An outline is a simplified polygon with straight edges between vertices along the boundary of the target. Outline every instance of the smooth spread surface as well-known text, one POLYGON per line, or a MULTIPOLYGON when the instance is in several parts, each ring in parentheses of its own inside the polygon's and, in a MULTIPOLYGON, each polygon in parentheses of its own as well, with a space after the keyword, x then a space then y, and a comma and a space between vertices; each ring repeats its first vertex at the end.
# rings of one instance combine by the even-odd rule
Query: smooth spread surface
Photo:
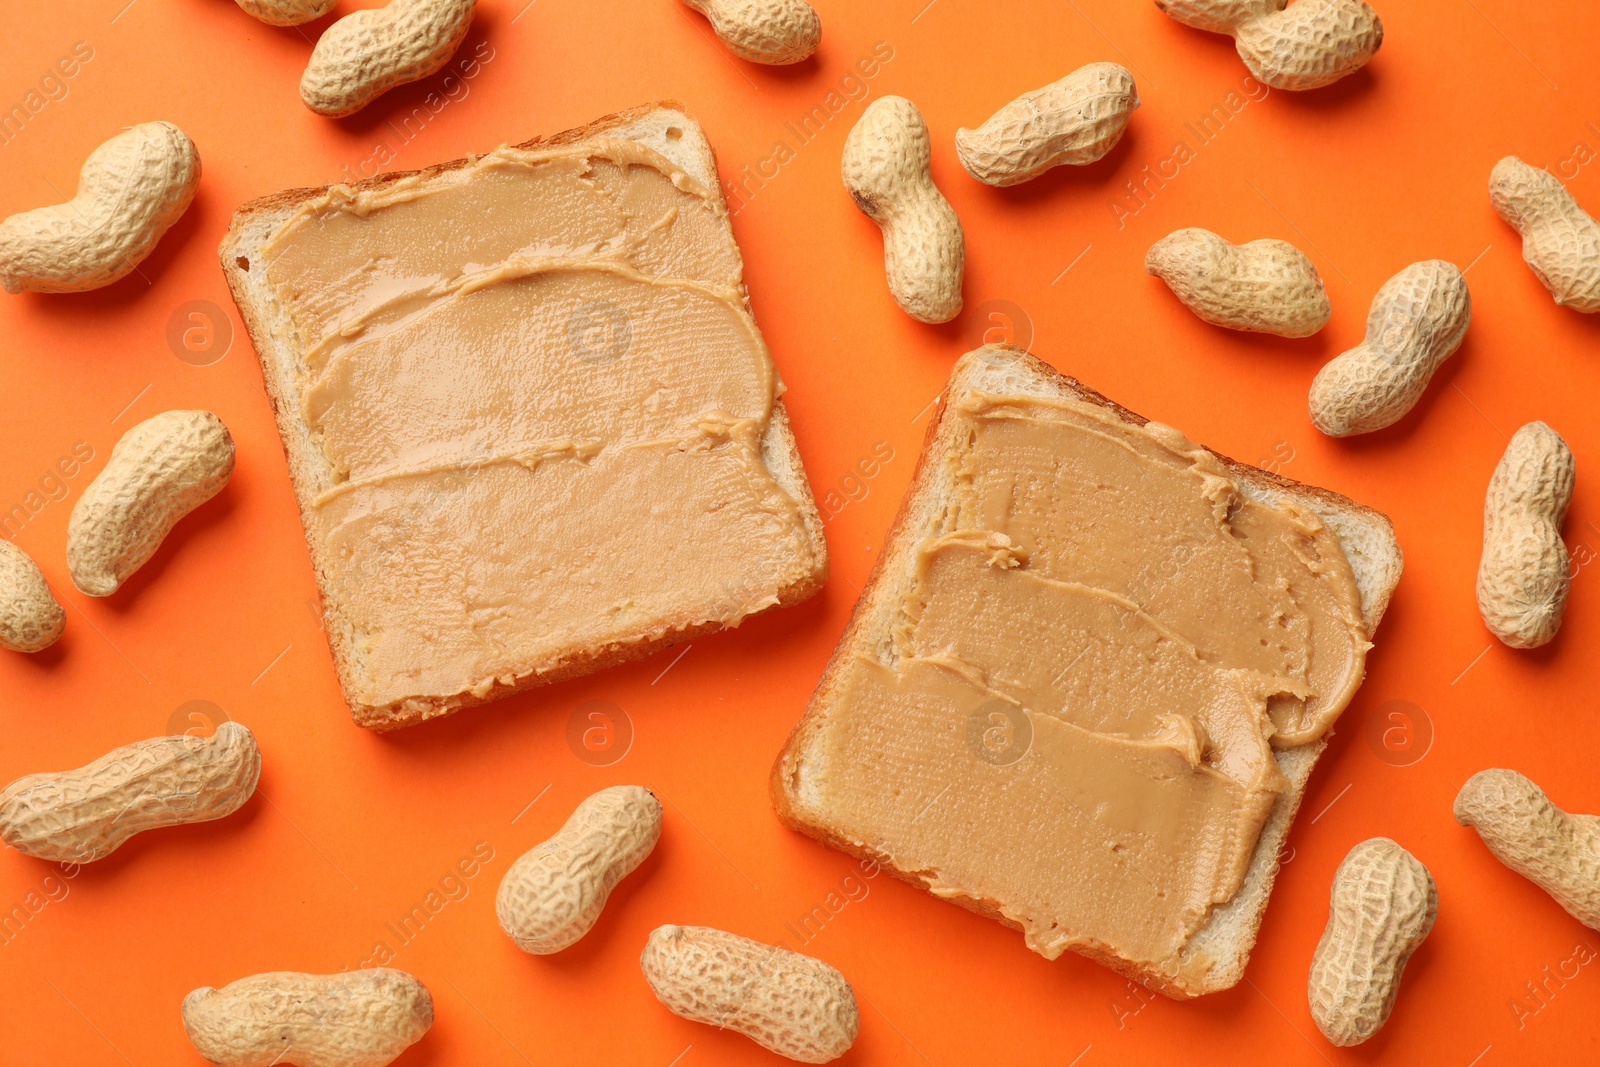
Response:
POLYGON ((632 141, 602 140, 537 152, 505 148, 451 170, 361 192, 338 186, 299 209, 264 247, 268 279, 290 314, 304 362, 300 403, 333 474, 314 498, 310 521, 320 563, 357 645, 355 699, 370 706, 487 690, 559 664, 575 650, 709 621, 729 623, 775 602, 777 591, 806 571, 810 550, 800 511, 761 461, 761 441, 781 386, 743 298, 740 258, 719 203, 663 157, 632 141))
POLYGON ((1272 749, 1316 741, 1341 711, 1361 679, 1367 644, 1354 577, 1336 537, 1315 515, 1295 504, 1273 506, 1246 498, 1226 466, 1167 426, 1133 426, 1086 402, 978 395, 956 405, 954 446, 944 458, 958 488, 939 528, 920 544, 917 569, 890 646, 849 663, 827 719, 812 800, 851 836, 925 879, 935 894, 989 903, 1023 928, 1031 947, 1052 958, 1069 948, 1113 955, 1171 975, 1187 940, 1240 886, 1262 824, 1283 783, 1272 749))

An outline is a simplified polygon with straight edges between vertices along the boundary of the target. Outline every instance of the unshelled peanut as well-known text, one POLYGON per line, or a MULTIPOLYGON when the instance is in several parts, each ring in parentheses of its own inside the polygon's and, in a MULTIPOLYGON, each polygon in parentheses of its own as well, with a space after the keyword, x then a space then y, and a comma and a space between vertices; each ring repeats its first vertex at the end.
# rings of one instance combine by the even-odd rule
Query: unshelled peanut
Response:
POLYGON ((1336 871, 1331 890, 1329 920, 1313 956, 1308 979, 1308 997, 1313 1020, 1326 1038, 1337 1046, 1352 1046, 1369 1040, 1389 1018, 1407 960, 1430 933, 1437 911, 1437 893, 1432 875, 1420 861, 1391 839, 1380 837, 1364 841, 1352 848, 1336 871))
POLYGON ((1376 54, 1383 40, 1383 25, 1371 7, 1359 0, 1243 0, 1156 0, 1157 7, 1179 22, 1198 29, 1234 36, 1238 53, 1256 79, 1273 88, 1300 91, 1326 86, 1361 68, 1376 54))
POLYGON ((1551 173, 1533 167, 1512 155, 1501 159, 1492 170, 1489 186, 1491 202, 1498 216, 1521 233, 1523 258, 1542 284, 1551 292, 1557 303, 1585 313, 1600 312, 1600 223, 1582 209, 1564 185, 1551 173))
POLYGON ((182 1002, 182 1023, 192 1044, 206 1060, 221 1067, 384 1067, 424 1036, 434 1021, 433 1001, 427 987, 407 972, 389 968, 373 968, 326 975, 271 971, 239 979, 219 989, 204 986, 189 993, 182 1002))
POLYGON ((529 850, 510 867, 499 886, 496 907, 499 924, 522 950, 537 954, 555 953, 578 941, 595 925, 612 889, 650 854, 661 834, 663 807, 651 791, 639 786, 613 786, 587 797, 553 837, 529 850))
POLYGON ((1377 293, 1370 308, 1363 343, 1331 360, 1315 377, 1308 398, 1312 422, 1325 434, 1339 437, 1379 430, 1396 422, 1415 406, 1439 365, 1458 349, 1470 321, 1471 297, 1461 271, 1449 262, 1434 260, 1412 264, 1387 281, 1377 293))
POLYGON ((135 270, 192 202, 200 176, 200 158, 192 141, 180 128, 168 122, 147 122, 130 128, 99 145, 83 164, 75 197, 68 202, 12 215, 0 223, 0 285, 9 292, 73 293, 96 289, 113 283, 135 270))
POLYGON ((1541 888, 1583 925, 1600 932, 1600 815, 1570 814, 1556 807, 1541 788, 1525 776, 1511 769, 1495 768, 1478 772, 1463 785, 1455 800, 1453 813, 1458 822, 1475 830, 1494 856, 1502 863, 1541 888))
POLYGON ((232 438, 220 419, 209 411, 177 410, 161 413, 132 427, 116 444, 106 466, 86 488, 71 512, 68 529, 67 560, 73 584, 90 596, 108 596, 152 556, 177 521, 221 491, 233 469, 235 452, 232 438))
POLYGON ((1147 272, 1163 280, 1183 304, 1208 323, 1230 329, 1299 338, 1317 333, 1328 321, 1332 310, 1322 281, 1310 259, 1287 241, 1263 238, 1235 246, 1213 232, 1198 228, 1176 230, 1151 246, 1144 261, 1147 272))
POLYGON ((242 10, 266 24, 277 26, 294 26, 319 18, 331 11, 337 0, 235 0, 242 10))
POLYGON ((186 735, 153 738, 123 746, 74 771, 26 775, 0 790, 0 840, 27 855, 46 860, 84 864, 108 856, 135 834, 152 829, 219 819, 239 809, 255 791, 260 769, 260 752, 249 729, 230 721, 221 724, 210 739, 186 735))
POLYGON ((64 630, 65 612, 52 594, 42 573, 33 559, 12 542, 0 539, 0 648, 29 653, 41 651, 54 643, 64 630))
POLYGON ((1575 476, 1575 460, 1563 437, 1543 422, 1532 422, 1520 428, 1510 441, 1490 481, 1485 500, 1483 546, 1477 581, 1477 598, 1480 614, 1492 633, 1511 648, 1534 648, 1550 642, 1560 627, 1570 582, 1568 551, 1561 537, 1561 526, 1572 498, 1575 476))
POLYGON ((706 16, 714 33, 732 53, 748 61, 770 65, 785 65, 800 62, 814 54, 820 42, 821 24, 817 12, 804 0, 683 0, 688 6, 706 16))
POLYGON ((671 1011, 693 1021, 738 1031, 772 1052, 803 1063, 826 1063, 844 1054, 854 1042, 859 1028, 858 1008, 851 985, 836 969, 814 958, 712 928, 665 925, 652 932, 641 957, 641 968, 656 997, 671 1011))
POLYGON ((1026 182, 1061 164, 1084 165, 1101 159, 1119 142, 1132 112, 1140 106, 1134 77, 1124 66, 1109 62, 1094 62, 1079 68, 1060 80, 1020 96, 1003 106, 975 129, 958 128, 955 137, 960 163, 972 177, 989 185, 1003 187, 1026 182))
POLYGON ((964 243, 960 221, 930 175, 931 150, 926 122, 912 101, 890 94, 871 103, 846 139, 842 162, 843 182, 861 211, 878 224, 883 234, 885 267, 889 288, 900 307, 915 319, 928 323, 945 323, 961 311, 964 243))
POLYGON ((301 98, 309 109, 329 117, 341 117, 358 111, 389 89, 425 78, 445 65, 465 38, 473 16, 476 0, 391 0, 385 7, 356 11, 335 22, 319 38, 300 83, 301 98))

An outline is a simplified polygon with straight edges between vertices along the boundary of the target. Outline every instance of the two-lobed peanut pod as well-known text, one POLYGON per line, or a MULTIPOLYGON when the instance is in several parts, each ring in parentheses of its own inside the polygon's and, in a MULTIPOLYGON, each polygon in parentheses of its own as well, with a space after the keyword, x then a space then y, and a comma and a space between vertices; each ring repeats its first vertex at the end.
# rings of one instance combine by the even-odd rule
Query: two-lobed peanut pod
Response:
POLYGON ((769 65, 785 65, 800 62, 812 55, 820 44, 821 24, 816 11, 804 0, 684 0, 686 5, 706 16, 714 33, 732 53, 748 61, 769 65))
POLYGON ((1566 188, 1553 174, 1533 167, 1513 155, 1502 158, 1492 170, 1489 186, 1491 203, 1499 217, 1521 233, 1523 258, 1542 284, 1551 292, 1557 303, 1585 313, 1600 312, 1600 223, 1583 210, 1566 188))
POLYGON ((1499 639, 1512 648, 1535 648, 1552 640, 1560 627, 1570 582, 1568 552, 1559 532, 1572 496, 1575 477, 1575 458, 1563 438, 1545 423, 1536 421, 1522 426, 1511 439, 1491 479, 1485 499, 1483 545, 1477 580, 1477 603, 1484 622, 1499 639))
POLYGON ((1182 24, 1210 32, 1234 36, 1237 51, 1254 77, 1270 87, 1294 91, 1313 89, 1333 83, 1365 65, 1376 54, 1383 40, 1383 25, 1371 7, 1360 0, 1244 0, 1154 0, 1158 8, 1182 24))
POLYGON ((964 245, 961 225, 952 207, 935 185, 930 174, 931 151, 927 126, 918 108, 904 97, 887 95, 869 105, 845 141, 842 163, 843 182, 861 211, 878 224, 883 234, 885 267, 889 288, 899 306, 912 317, 926 323, 946 323, 961 311, 964 245))
POLYGON ((1132 112, 1140 106, 1133 74, 1117 63, 1097 62, 1084 65, 1056 82, 1023 94, 1002 107, 975 129, 958 128, 955 137, 960 163, 972 177, 989 185, 1004 187, 1026 182, 1061 164, 1084 165, 1101 159, 1119 142, 1132 112))
POLYGON ((1459 823, 1474 829, 1497 860, 1544 890, 1571 915, 1588 928, 1600 931, 1600 815, 1570 814, 1556 807, 1540 787, 1517 771, 1495 767, 1478 772, 1463 785, 1454 802, 1453 813, 1459 823))
POLYGON ((655 996, 671 1011, 690 1020, 742 1033, 769 1051, 803 1063, 826 1063, 841 1056, 852 1046, 859 1028, 859 1014, 852 987, 839 971, 817 959, 713 928, 664 925, 653 931, 641 956, 641 968, 655 996))
POLYGON ((206 1060, 221 1067, 384 1067, 422 1037, 433 1024, 433 1003, 429 990, 409 973, 391 968, 373 968, 326 975, 271 971, 239 979, 219 989, 204 986, 189 993, 182 1002, 182 1021, 189 1040, 206 1060))
POLYGON ((1144 261, 1147 272, 1163 280, 1184 305, 1206 322, 1231 329, 1297 338, 1313 335, 1326 325, 1332 311, 1322 281, 1310 259, 1287 241, 1261 238, 1238 246, 1205 229, 1188 228, 1173 232, 1151 246, 1144 261))
POLYGON ((500 885, 496 905, 499 924, 521 950, 537 954, 555 953, 578 941, 594 926, 614 886, 648 857, 660 837, 663 809, 652 791, 639 786, 615 786, 597 792, 581 802, 557 834, 525 853, 509 868, 500 885))
POLYGON ((1430 933, 1437 910, 1437 893, 1431 873, 1419 860, 1391 839, 1379 837, 1366 840, 1352 848, 1338 868, 1331 887, 1329 920, 1313 956, 1308 979, 1308 996, 1312 1018, 1327 1040, 1338 1046, 1353 1046, 1369 1039, 1388 1021, 1407 960, 1430 933))
POLYGON ((334 6, 336 0, 236 0, 238 6, 253 17, 269 25, 287 27, 311 21, 328 13, 334 6))
POLYGON ((1458 349, 1470 322, 1470 295, 1461 271, 1449 262, 1433 260, 1412 264, 1388 280, 1375 296, 1368 315, 1364 342, 1327 363, 1314 379, 1308 400, 1311 420, 1322 433, 1339 437, 1374 431, 1395 423, 1415 406, 1439 365, 1458 349))
POLYGON ((52 645, 63 632, 65 620, 64 611, 52 594, 42 573, 33 559, 12 542, 0 539, 0 648, 30 653, 40 651, 52 645))
POLYGON ((13 781, 0 792, 0 840, 21 852, 40 859, 83 864, 106 857, 133 836, 146 830, 219 819, 240 808, 255 791, 260 769, 260 754, 252 733, 239 723, 223 722, 209 739, 185 735, 152 738, 121 747, 73 771, 31 774, 13 781))
POLYGON ((136 125, 102 143, 89 156, 81 170, 76 194, 70 201, 13 215, 0 222, 0 285, 8 292, 72 293, 102 288, 131 273, 191 204, 202 172, 199 155, 191 139, 174 124, 157 121, 136 125))
POLYGON ((319 37, 300 83, 300 96, 308 108, 327 117, 341 117, 358 111, 389 89, 424 78, 444 67, 464 39, 472 21, 476 0, 391 0, 385 7, 355 11, 334 23, 319 37))
POLYGON ((86 488, 72 510, 68 528, 67 560, 74 586, 90 596, 108 596, 152 556, 177 521, 222 490, 234 466, 235 451, 232 439, 219 417, 207 411, 175 410, 161 413, 132 427, 116 444, 106 466, 86 488))

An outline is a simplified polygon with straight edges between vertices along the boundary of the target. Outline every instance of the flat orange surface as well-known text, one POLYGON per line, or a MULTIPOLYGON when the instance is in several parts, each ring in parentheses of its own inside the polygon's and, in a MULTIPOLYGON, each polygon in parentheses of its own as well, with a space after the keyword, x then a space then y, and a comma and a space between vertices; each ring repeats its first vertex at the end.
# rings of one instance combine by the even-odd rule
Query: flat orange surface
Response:
POLYGON ((0 654, 0 779, 81 765, 115 746, 226 714, 256 731, 265 759, 258 796, 226 821, 141 835, 109 859, 72 873, 12 852, 0 856, 0 989, 8 1064, 197 1064, 177 1011, 185 992, 264 970, 334 971, 386 959, 423 979, 436 997, 437 1024, 401 1065, 776 1063, 743 1037, 682 1021, 655 1003, 636 966, 647 931, 663 922, 713 925, 801 948, 843 969, 863 1002, 854 1064, 1302 1063, 1550 1064, 1596 1059, 1600 938, 1491 856, 1449 813, 1460 783, 1487 765, 1524 770, 1570 810, 1598 812, 1594 652, 1599 623, 1600 320, 1557 307, 1520 260, 1518 236, 1490 211, 1489 168, 1509 152, 1559 172, 1580 201, 1600 212, 1600 7, 1491 0, 1386 0, 1384 47, 1367 71, 1313 94, 1262 93, 1223 37, 1193 31, 1128 0, 816 0, 826 31, 815 61, 772 70, 734 60, 676 0, 485 0, 456 65, 341 122, 318 118, 299 103, 296 81, 324 20, 296 31, 258 25, 227 0, 83 0, 16 6, 0 39, 0 143, 0 216, 68 198, 85 154, 124 125, 162 117, 190 132, 205 163, 197 202, 134 276, 92 295, 0 295, 0 499, 7 535, 36 557, 68 611, 67 635, 43 655, 0 654), (337 690, 287 471, 255 359, 214 256, 234 207, 269 192, 446 160, 662 98, 680 99, 704 124, 719 154, 756 314, 790 390, 786 401, 826 523, 833 577, 815 600, 638 663, 383 737, 353 727, 337 690), (1348 494, 1393 516, 1407 565, 1359 694, 1312 781, 1244 984, 1187 1005, 1152 996, 1077 956, 1047 963, 1016 935, 781 828, 766 799, 767 773, 836 641, 909 479, 932 403, 956 357, 982 338, 1013 340, 1134 409, 1236 457, 1348 494), (209 407, 228 423, 240 448, 235 476, 117 596, 95 601, 71 589, 63 552, 69 510, 129 425, 169 407, 209 407), (1436 929, 1412 960, 1390 1025, 1363 1049, 1332 1048, 1311 1023, 1304 986, 1336 863, 1361 838, 1392 835, 1432 868, 1441 896, 1436 929), (919 103, 934 134, 934 172, 967 230, 966 312, 943 328, 913 323, 886 294, 878 230, 854 208, 837 175, 842 140, 868 98, 893 91, 919 103), (1510 432, 1533 418, 1555 425, 1578 455, 1579 486, 1565 529, 1577 573, 1561 636, 1542 652, 1512 652, 1490 639, 1473 601, 1484 488, 1510 432), (1466 268, 1475 308, 1468 338, 1403 424, 1351 442, 1320 437, 1306 416, 1307 385, 1322 362, 1359 341, 1369 300, 1406 263, 1436 256, 1466 268), (495 925, 494 890, 512 860, 554 831, 582 796, 618 781, 649 785, 667 802, 664 838, 584 942, 557 957, 524 956, 495 925), (1207 327, 1141 269, 1150 242, 1191 224, 1243 239, 1285 237, 1310 254, 1329 286, 1334 320, 1305 342, 1252 337, 1207 327), (952 138, 1012 97, 1098 59, 1132 68, 1144 103, 1110 157, 1002 192, 961 172, 952 138))

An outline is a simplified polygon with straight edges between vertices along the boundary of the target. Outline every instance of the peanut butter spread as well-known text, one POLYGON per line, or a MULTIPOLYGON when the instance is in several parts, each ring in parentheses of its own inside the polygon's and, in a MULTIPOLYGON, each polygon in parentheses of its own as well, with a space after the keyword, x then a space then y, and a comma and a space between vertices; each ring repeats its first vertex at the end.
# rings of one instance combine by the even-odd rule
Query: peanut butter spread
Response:
POLYGON ((352 702, 378 707, 475 695, 563 665, 576 654, 708 623, 735 624, 813 568, 811 541, 796 500, 774 480, 761 451, 781 384, 745 302, 741 261, 721 202, 664 157, 637 142, 603 139, 537 151, 502 148, 460 166, 362 190, 339 185, 302 205, 263 245, 267 275, 302 358, 299 398, 305 425, 327 460, 306 518, 328 602, 345 632, 352 702))
POLYGON ((803 790, 834 831, 925 880, 935 894, 974 903, 1023 928, 1030 947, 1052 959, 1068 948, 1168 975, 1177 974, 1188 938, 1240 888, 1269 809, 1285 784, 1273 748, 1312 743, 1326 731, 1359 685, 1368 646, 1355 579, 1336 534, 1303 505, 1252 500, 1228 467, 1166 425, 1134 425, 1090 402, 976 394, 954 405, 954 446, 941 459, 955 487, 934 530, 923 540, 889 640, 844 664, 803 790))

